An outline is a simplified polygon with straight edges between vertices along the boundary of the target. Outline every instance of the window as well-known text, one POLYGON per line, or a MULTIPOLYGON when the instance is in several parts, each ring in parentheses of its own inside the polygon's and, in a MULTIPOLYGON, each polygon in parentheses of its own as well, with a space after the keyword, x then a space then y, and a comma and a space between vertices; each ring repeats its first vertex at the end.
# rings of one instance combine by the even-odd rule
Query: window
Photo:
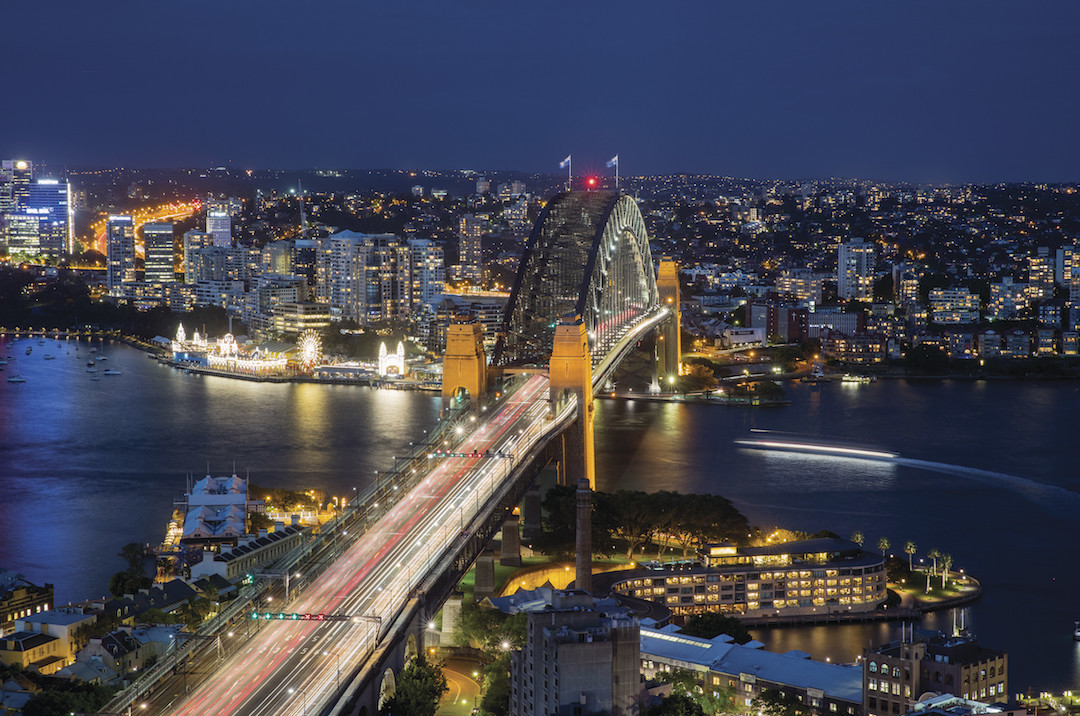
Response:
POLYGON ((877 671, 877 666, 876 662, 871 661, 868 668, 870 673, 876 673, 877 671))

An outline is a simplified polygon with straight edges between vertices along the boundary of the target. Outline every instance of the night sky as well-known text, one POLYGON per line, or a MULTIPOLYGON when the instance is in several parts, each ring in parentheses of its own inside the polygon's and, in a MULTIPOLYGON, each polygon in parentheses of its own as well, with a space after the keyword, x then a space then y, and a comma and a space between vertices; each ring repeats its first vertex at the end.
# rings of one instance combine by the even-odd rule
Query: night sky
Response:
POLYGON ((618 152, 623 175, 694 172, 743 177, 793 179, 831 176, 928 181, 1074 181, 1080 179, 1080 1, 799 1, 603 2, 408 1, 60 0, 53 2, 4 2, 0 11, 7 80, 0 107, 0 158, 24 157, 66 166, 186 167, 230 164, 242 168, 463 168, 556 171, 559 160, 572 151, 576 170, 599 169, 618 152))

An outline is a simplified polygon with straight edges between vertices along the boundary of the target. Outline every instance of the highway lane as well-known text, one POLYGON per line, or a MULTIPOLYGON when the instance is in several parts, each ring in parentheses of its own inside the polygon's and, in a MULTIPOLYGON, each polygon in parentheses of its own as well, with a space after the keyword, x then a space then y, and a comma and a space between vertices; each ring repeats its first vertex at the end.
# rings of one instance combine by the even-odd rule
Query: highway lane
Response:
MULTIPOLYGON (((374 646, 376 629, 389 624, 407 596, 449 544, 460 537, 461 526, 468 523, 512 465, 503 458, 447 458, 434 465, 427 476, 362 536, 343 549, 342 555, 285 608, 275 608, 288 613, 354 614, 352 622, 288 621, 257 621, 250 626, 259 630, 237 652, 227 657, 213 675, 175 709, 151 706, 150 713, 263 715, 319 713, 336 693, 341 679, 348 676, 374 646)), ((546 377, 534 375, 457 447, 454 452, 483 452, 489 450, 521 456, 549 429, 546 377)))

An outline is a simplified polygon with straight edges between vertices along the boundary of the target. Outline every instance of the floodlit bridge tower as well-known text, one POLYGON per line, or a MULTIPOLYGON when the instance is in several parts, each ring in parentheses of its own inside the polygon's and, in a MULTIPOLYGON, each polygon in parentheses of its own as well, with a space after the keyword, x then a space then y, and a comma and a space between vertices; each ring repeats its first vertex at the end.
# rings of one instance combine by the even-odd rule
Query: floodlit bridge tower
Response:
POLYGON ((659 264, 657 287, 661 305, 670 312, 670 317, 662 325, 659 331, 657 349, 658 375, 660 380, 664 382, 664 389, 670 389, 669 386, 681 372, 681 318, 679 276, 677 262, 670 260, 662 260, 659 264))
POLYGON ((468 399, 473 409, 478 409, 488 389, 488 369, 486 356, 483 345, 483 327, 475 318, 463 316, 454 319, 448 327, 446 347, 443 363, 442 402, 442 414, 445 415, 449 409, 459 407, 464 400, 468 399))
POLYGON ((555 330, 554 343, 549 366, 549 382, 552 411, 558 411, 560 404, 570 396, 576 396, 578 403, 578 418, 561 436, 564 468, 561 472, 561 484, 577 486, 583 478, 591 489, 595 487, 595 466, 593 429, 594 411, 592 364, 585 325, 579 315, 569 315, 563 317, 555 330))

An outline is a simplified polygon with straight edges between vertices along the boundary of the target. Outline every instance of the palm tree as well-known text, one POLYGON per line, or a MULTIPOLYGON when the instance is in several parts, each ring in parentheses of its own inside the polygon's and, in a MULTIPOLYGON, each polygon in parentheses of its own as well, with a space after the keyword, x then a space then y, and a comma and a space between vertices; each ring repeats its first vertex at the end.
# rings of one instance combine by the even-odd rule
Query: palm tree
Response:
POLYGON ((890 540, 886 537, 881 537, 878 541, 878 548, 882 553, 883 557, 885 557, 886 553, 890 546, 890 540))
POLYGON ((913 569, 913 556, 917 549, 916 544, 912 541, 907 541, 904 547, 904 551, 908 554, 909 558, 909 571, 913 569))
POLYGON ((946 588, 946 581, 949 570, 954 560, 950 554, 945 553, 940 555, 940 559, 942 568, 942 589, 946 588))
POLYGON ((936 577, 937 567, 937 560, 941 557, 941 553, 936 548, 932 548, 928 553, 928 557, 931 558, 933 562, 932 572, 936 577))
POLYGON ((855 543, 856 543, 861 549, 865 540, 864 534, 860 531, 856 531, 851 534, 850 540, 855 543))

